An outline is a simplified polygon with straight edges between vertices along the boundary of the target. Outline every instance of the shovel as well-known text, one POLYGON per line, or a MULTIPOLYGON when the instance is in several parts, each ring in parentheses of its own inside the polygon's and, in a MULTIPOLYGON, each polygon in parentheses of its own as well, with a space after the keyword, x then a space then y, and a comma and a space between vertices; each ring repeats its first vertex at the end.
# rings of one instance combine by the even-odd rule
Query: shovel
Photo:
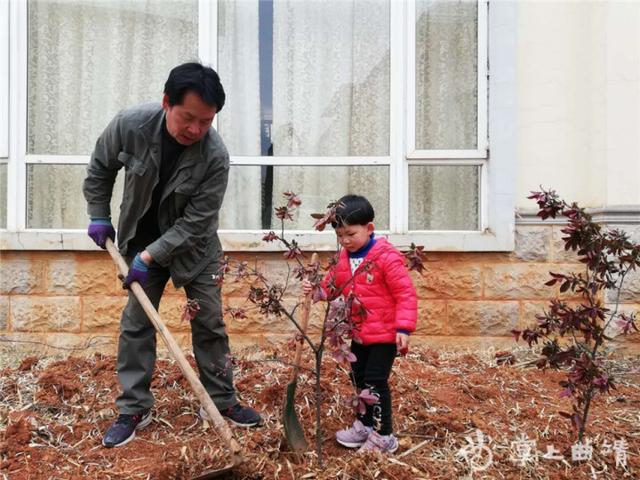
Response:
MULTIPOLYGON (((295 410, 295 394, 297 383, 297 378, 301 359, 302 349, 304 341, 300 342, 296 342, 296 347, 292 370, 286 390, 285 401, 283 411, 283 421, 285 437, 291 449, 296 453, 302 453, 308 449, 308 445, 302 428, 295 410)), ((311 295, 310 293, 305 296, 303 306, 302 316, 300 323, 301 333, 306 334, 311 302, 311 295)), ((317 262, 317 254, 313 253, 311 261, 312 265, 317 262)))
MULTIPOLYGON (((138 282, 134 282, 128 287, 134 294, 156 329, 164 341, 171 355, 178 364, 183 374, 190 384, 192 389, 231 453, 231 463, 220 469, 208 471, 192 480, 204 480, 219 476, 229 471, 244 461, 242 455, 241 448, 234 438, 231 430, 206 391, 195 372, 188 362, 155 308, 138 282)), ((113 243, 111 239, 107 239, 106 247, 117 267, 122 278, 126 278, 128 271, 128 266, 113 243)))

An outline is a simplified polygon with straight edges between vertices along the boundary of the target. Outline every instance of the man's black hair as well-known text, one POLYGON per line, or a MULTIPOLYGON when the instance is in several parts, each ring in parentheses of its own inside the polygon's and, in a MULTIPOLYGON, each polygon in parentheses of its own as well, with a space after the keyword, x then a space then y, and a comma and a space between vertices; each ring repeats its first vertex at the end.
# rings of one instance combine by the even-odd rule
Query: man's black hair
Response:
POLYGON ((365 197, 357 195, 344 195, 338 202, 339 205, 336 210, 335 220, 332 224, 333 228, 342 227, 348 225, 365 225, 374 220, 374 210, 371 204, 365 197))
POLYGON ((225 93, 220 81, 218 74, 211 68, 196 62, 189 62, 177 66, 172 69, 163 89, 168 98, 168 102, 170 106, 178 105, 182 104, 184 96, 188 91, 192 91, 198 94, 207 105, 217 108, 217 113, 223 108, 225 101, 225 93))

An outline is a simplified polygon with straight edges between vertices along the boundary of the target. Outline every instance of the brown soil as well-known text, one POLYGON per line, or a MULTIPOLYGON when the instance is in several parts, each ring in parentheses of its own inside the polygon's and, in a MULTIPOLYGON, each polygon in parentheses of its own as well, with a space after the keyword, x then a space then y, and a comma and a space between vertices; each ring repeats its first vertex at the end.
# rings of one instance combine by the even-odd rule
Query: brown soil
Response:
MULTIPOLYGON (((333 433, 353 421, 352 413, 341 399, 352 392, 346 374, 327 358, 322 386, 323 406, 322 468, 313 450, 298 458, 286 450, 280 417, 289 368, 279 359, 280 351, 246 350, 237 355, 236 385, 243 401, 263 412, 266 425, 256 429, 232 428, 244 450, 245 462, 225 478, 239 479, 401 479, 414 478, 443 479, 470 478, 470 465, 457 453, 477 440, 478 428, 484 435, 494 460, 487 470, 475 472, 471 478, 534 479, 640 478, 640 377, 637 360, 617 360, 613 365, 617 371, 618 387, 611 395, 596 398, 587 434, 595 447, 591 461, 573 462, 570 448, 576 441, 573 430, 559 412, 572 410, 568 399, 559 398, 561 373, 549 371, 543 374, 534 368, 522 366, 522 355, 512 352, 468 354, 441 353, 428 349, 414 349, 408 356, 397 360, 391 380, 394 399, 394 421, 401 448, 392 456, 358 455, 334 443, 333 433), (519 466, 513 443, 523 434, 537 442, 538 462, 519 466), (606 447, 618 439, 628 442, 626 468, 617 467, 613 452, 606 453, 606 447), (540 457, 552 446, 565 460, 548 460, 540 457), (507 355, 509 362, 499 361, 507 355)), ((198 420, 198 404, 178 368, 173 362, 159 360, 152 388, 156 397, 153 423, 138 433, 135 440, 118 449, 103 449, 100 436, 116 417, 114 402, 119 390, 113 357, 97 355, 88 359, 72 357, 53 362, 28 357, 15 369, 6 368, 0 372, 0 477, 15 480, 40 479, 187 479, 227 463, 226 449, 213 427, 198 420)), ((297 391, 299 415, 312 449, 315 445, 315 399, 311 371, 302 372, 297 391)))

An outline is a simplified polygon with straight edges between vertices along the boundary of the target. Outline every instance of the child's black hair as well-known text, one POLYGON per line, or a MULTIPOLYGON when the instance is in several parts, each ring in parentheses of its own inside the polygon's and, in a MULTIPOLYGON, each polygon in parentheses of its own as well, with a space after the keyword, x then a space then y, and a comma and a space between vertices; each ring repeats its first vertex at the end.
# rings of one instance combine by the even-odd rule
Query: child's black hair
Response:
POLYGON ((357 195, 345 195, 337 201, 339 205, 336 210, 335 216, 335 220, 332 224, 333 228, 342 227, 346 225, 365 225, 374 220, 374 210, 371 204, 365 197, 357 195))

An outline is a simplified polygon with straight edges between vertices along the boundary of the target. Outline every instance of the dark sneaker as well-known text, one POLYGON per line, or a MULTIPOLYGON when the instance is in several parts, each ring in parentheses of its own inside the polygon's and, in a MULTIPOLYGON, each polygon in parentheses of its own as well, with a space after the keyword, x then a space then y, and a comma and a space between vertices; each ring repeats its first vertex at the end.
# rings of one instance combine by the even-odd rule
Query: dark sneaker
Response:
MULTIPOLYGON (((233 423, 239 426, 250 427, 260 425, 262 421, 260 414, 255 410, 249 407, 244 407, 237 403, 236 405, 220 411, 221 415, 229 420, 233 423)), ((209 416, 204 409, 201 407, 199 412, 200 416, 204 420, 210 420, 209 416)))
POLYGON ((102 442, 103 446, 109 448, 121 446, 129 442, 135 438, 135 431, 148 425, 152 419, 150 408, 135 415, 120 414, 116 421, 106 432, 103 437, 102 442))

